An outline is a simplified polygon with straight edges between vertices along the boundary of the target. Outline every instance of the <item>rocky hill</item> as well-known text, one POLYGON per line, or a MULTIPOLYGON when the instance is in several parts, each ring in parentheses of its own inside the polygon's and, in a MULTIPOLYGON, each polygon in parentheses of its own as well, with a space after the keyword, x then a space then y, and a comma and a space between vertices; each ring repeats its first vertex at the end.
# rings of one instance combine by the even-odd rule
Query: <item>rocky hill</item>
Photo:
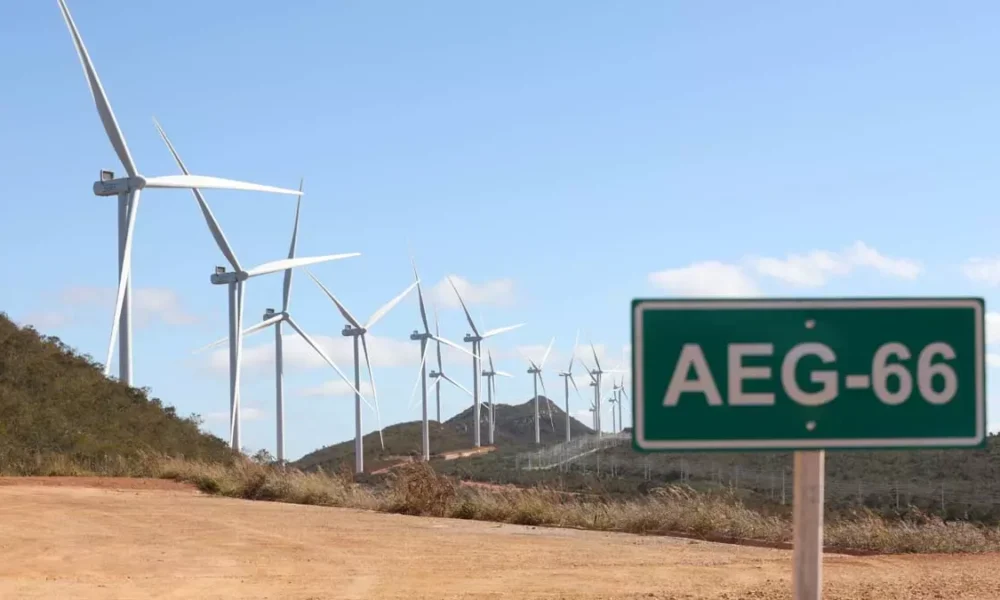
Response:
POLYGON ((83 462, 112 457, 129 457, 148 452, 208 460, 224 459, 232 454, 222 439, 201 432, 197 416, 181 417, 171 407, 150 396, 148 390, 133 388, 104 377, 101 365, 75 351, 57 338, 45 336, 30 327, 20 327, 0 312, 0 471, 11 473, 31 471, 30 465, 52 456, 60 456, 83 462))
MULTIPOLYGON (((377 470, 411 456, 419 456, 421 451, 421 425, 420 420, 388 426, 383 431, 386 450, 382 451, 377 432, 364 436, 365 471, 377 470)), ((502 451, 534 449, 533 399, 518 405, 500 404, 496 406, 495 446, 502 451)), ((442 423, 429 421, 431 455, 438 455, 453 451, 474 448, 473 429, 474 425, 473 408, 469 408, 442 423)), ((353 469, 354 459, 354 441, 352 439, 330 446, 324 447, 306 455, 293 464, 306 471, 320 467, 328 471, 340 469, 344 464, 353 469)), ((554 402, 542 397, 540 401, 540 433, 542 444, 547 445, 563 441, 565 436, 565 412, 554 402), (551 409, 551 423, 548 417, 551 409)), ((481 410, 481 440, 484 446, 488 441, 488 405, 484 403, 481 410)), ((571 431, 574 436, 590 434, 592 430, 571 417, 571 431)))

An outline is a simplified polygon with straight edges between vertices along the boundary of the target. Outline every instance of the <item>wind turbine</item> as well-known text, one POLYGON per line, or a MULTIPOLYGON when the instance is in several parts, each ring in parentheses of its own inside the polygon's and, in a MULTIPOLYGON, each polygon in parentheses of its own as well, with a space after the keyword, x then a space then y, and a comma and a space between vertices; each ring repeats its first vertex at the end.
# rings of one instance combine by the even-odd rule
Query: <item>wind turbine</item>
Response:
POLYGON ((559 373, 559 376, 564 378, 565 394, 566 442, 571 441, 571 420, 569 404, 569 386, 571 382, 579 397, 580 395, 579 389, 572 375, 572 367, 574 362, 579 340, 579 333, 578 331, 567 370, 559 373))
POLYGON ((550 425, 552 425, 551 420, 551 408, 541 373, 544 365, 549 355, 555 340, 553 337, 540 362, 536 363, 526 356, 523 357, 528 361, 530 366, 527 372, 533 375, 534 397, 534 414, 535 436, 535 443, 540 444, 539 400, 538 391, 538 384, 541 380, 542 388, 547 400, 547 406, 549 410, 550 425))
POLYGON ((437 311, 435 309, 435 336, 439 337, 436 341, 436 357, 438 366, 436 371, 433 370, 427 375, 436 381, 432 384, 435 389, 436 397, 437 422, 441 424, 441 407, 440 398, 441 388, 440 381, 443 379, 472 397, 472 392, 444 373, 441 349, 440 335, 437 311))
MULTIPOLYGON (((275 329, 276 407, 276 427, 277 431, 276 450, 278 463, 283 463, 285 455, 284 450, 284 411, 283 388, 283 350, 282 323, 286 322, 330 364, 336 368, 327 356, 322 352, 318 348, 294 321, 289 313, 290 294, 293 274, 292 268, 285 268, 284 276, 281 313, 277 313, 273 308, 268 308, 264 314, 262 322, 252 326, 242 332, 244 338, 273 325, 275 329)), ((300 200, 296 206, 295 218, 288 256, 289 261, 295 258, 300 211, 300 200)), ((226 342, 229 338, 223 338, 199 350, 210 348, 226 342)), ((359 387, 356 380, 354 388, 359 387)))
POLYGON ((602 401, 601 397, 602 381, 602 376, 605 374, 617 373, 621 372, 616 367, 609 370, 603 370, 600 364, 594 344, 590 343, 596 367, 591 370, 581 359, 581 363, 591 376, 595 386, 595 402, 596 410, 595 414, 596 422, 596 429, 599 437, 602 433, 601 426, 601 409, 602 401))
POLYGON ((473 392, 474 412, 473 416, 475 424, 474 433, 474 447, 481 447, 480 406, 480 384, 481 374, 480 361, 480 344, 483 340, 498 334, 510 331, 522 327, 524 323, 493 329, 480 334, 458 290, 450 276, 446 277, 459 300, 473 334, 466 334, 462 341, 472 344, 473 364, 473 392))
MULTIPOLYGON (((225 267, 218 266, 210 278, 214 285, 227 285, 229 293, 230 395, 230 441, 233 449, 240 450, 239 394, 243 328, 243 310, 245 299, 245 283, 249 278, 294 268, 357 256, 361 253, 351 253, 314 257, 292 258, 268 262, 248 270, 242 267, 199 189, 191 188, 200 207, 207 224, 220 250, 233 268, 233 272, 227 272, 225 267)), ((300 329, 290 317, 282 317, 304 338, 346 382, 346 377, 305 332, 300 329)), ((159 132, 182 172, 187 174, 188 170, 161 127, 156 123, 159 132)), ((284 290, 286 298, 291 282, 290 275, 286 273, 284 290)), ((290 253, 294 252, 296 228, 290 253)))
POLYGON ((615 405, 618 401, 615 393, 608 400, 609 405, 612 418, 612 433, 617 435, 618 429, 616 420, 615 405))
POLYGON ((119 276, 114 317, 104 369, 105 376, 109 375, 115 340, 119 340, 119 381, 132 385, 131 270, 131 255, 134 230, 141 189, 150 188, 209 188, 280 193, 300 196, 302 192, 214 177, 187 174, 157 177, 144 177, 137 169, 95 68, 64 0, 57 0, 72 37, 103 127, 115 152, 128 176, 116 179, 111 170, 101 170, 100 181, 94 183, 93 190, 96 196, 118 196, 118 230, 119 276))
POLYGON ((488 349, 488 357, 489 371, 482 371, 482 376, 487 378, 487 388, 489 408, 489 434, 488 443, 494 446, 495 418, 496 391, 495 384, 495 376, 509 377, 513 376, 505 372, 495 370, 492 359, 491 354, 488 349))
POLYGON ((418 379, 411 394, 411 400, 416 391, 417 387, 421 387, 422 397, 422 457, 424 461, 429 461, 430 453, 429 430, 427 400, 427 372, 426 368, 427 348, 427 340, 431 339, 450 346, 468 354, 472 354, 474 358, 478 357, 459 345, 430 333, 422 291, 419 283, 420 279, 414 262, 411 257, 418 296, 418 300, 423 331, 415 330, 411 333, 410 340, 419 341, 421 346, 421 358, 418 379))
POLYGON ((620 430, 624 430, 624 425, 622 413, 622 399, 628 400, 629 399, 624 387, 624 375, 622 375, 620 382, 616 387, 616 399, 618 406, 618 421, 620 430))
POLYGON ((354 363, 355 420, 355 467, 356 473, 363 473, 364 467, 361 405, 360 380, 359 339, 364 353, 365 361, 372 389, 373 400, 375 404, 374 408, 378 422, 380 442, 383 450, 385 449, 376 391, 366 338, 368 331, 392 309, 404 299, 413 289, 419 285, 419 279, 410 285, 401 293, 375 311, 363 326, 335 296, 307 269, 307 273, 336 306, 342 315, 348 322, 342 331, 343 337, 353 337, 354 363))

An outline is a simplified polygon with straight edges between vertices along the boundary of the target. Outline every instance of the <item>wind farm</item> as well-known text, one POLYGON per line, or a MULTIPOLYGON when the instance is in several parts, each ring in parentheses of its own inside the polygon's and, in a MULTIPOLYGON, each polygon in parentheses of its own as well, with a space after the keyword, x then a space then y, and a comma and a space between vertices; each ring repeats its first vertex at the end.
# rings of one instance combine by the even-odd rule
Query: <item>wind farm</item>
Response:
MULTIPOLYGON (((162 6, 58 0, 24 6, 0 26, 10 88, 0 147, 10 174, 2 236, 0 331, 0 503, 6 511, 0 597, 603 598, 988 598, 1000 585, 1000 492, 993 483, 1000 443, 989 385, 997 366, 992 298, 1000 265, 989 249, 991 206, 974 200, 997 192, 987 152, 966 152, 990 137, 989 88, 963 71, 915 61, 907 23, 884 19, 901 50, 889 53, 864 31, 859 10, 823 15, 824 23, 861 43, 872 60, 859 61, 797 7, 764 8, 728 23, 700 6, 666 17, 652 1, 617 11, 586 5, 569 12, 549 6, 416 7, 318 4, 287 11, 230 2, 162 6), (962 92, 963 101, 926 93, 925 82, 962 92), (942 239, 950 250, 934 253, 911 239, 942 239), (789 40, 777 23, 788 23, 811 41, 789 40)), ((994 39, 958 25, 938 31, 940 60, 989 72, 959 41, 1000 47, 994 39)), ((907 18, 952 23, 942 7, 916 7, 907 18)))

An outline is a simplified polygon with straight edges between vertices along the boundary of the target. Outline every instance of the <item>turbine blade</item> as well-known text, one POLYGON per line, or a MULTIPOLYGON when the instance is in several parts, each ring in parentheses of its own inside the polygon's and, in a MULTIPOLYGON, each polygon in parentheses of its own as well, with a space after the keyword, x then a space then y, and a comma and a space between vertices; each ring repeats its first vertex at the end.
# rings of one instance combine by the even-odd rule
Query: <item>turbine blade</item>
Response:
POLYGON ((493 371, 495 374, 504 377, 512 378, 514 376, 506 372, 498 371, 493 371))
POLYGON ((446 375, 442 373, 439 373, 439 378, 447 381, 463 391, 471 397, 473 397, 473 393, 459 383, 446 375))
POLYGON ((382 428, 379 405, 378 401, 376 388, 367 345, 366 336, 362 333, 361 339, 367 371, 368 371, 370 382, 372 387, 373 399, 379 432, 380 442, 384 452, 384 439, 382 433, 382 428))
POLYGON ((443 372, 443 365, 441 349, 441 344, 439 341, 435 341, 436 343, 436 355, 438 368, 438 372, 443 372))
POLYGON ((105 131, 114 150, 129 176, 134 177, 139 175, 101 82, 64 0, 59 0, 60 9, 73 39, 76 50, 88 81, 88 85, 94 100, 96 108, 105 131))
POLYGON ((408 408, 412 408, 414 405, 414 400, 415 394, 423 378, 423 371, 427 356, 427 350, 430 346, 425 344, 421 356, 421 360, 418 369, 418 376, 412 391, 408 404, 408 408))
POLYGON ((498 334, 503 333, 517 329, 524 326, 524 322, 516 325, 498 328, 493 329, 488 331, 481 336, 485 339, 498 334))
MULTIPOLYGON (((287 258, 291 259, 295 258, 300 212, 301 200, 301 196, 298 196, 296 203, 295 217, 289 251, 287 258)), ((284 274, 282 304, 282 312, 287 312, 289 309, 289 303, 293 272, 293 269, 287 269, 284 274)), ((299 191, 302 192, 304 181, 300 179, 299 191)))
POLYGON ((199 188, 204 189, 223 189, 241 191, 252 191, 299 196, 303 195, 300 191, 211 176, 185 174, 183 175, 171 175, 145 178, 145 187, 152 188, 185 189, 199 188))
POLYGON ((128 212, 128 219, 123 256, 117 293, 113 324, 109 344, 104 373, 107 377, 110 373, 111 361, 114 349, 114 345, 118 335, 119 322, 123 307, 124 297, 131 274, 131 251, 133 242, 135 222, 140 199, 140 190, 135 190, 132 194, 131 201, 128 212))
POLYGON ((344 318, 354 327, 360 329, 362 328, 361 324, 355 319, 348 310, 307 268, 306 272, 336 306, 344 318))
MULTIPOLYGON (((193 188, 192 191, 198 203, 207 225, 218 247, 230 264, 234 271, 243 271, 241 266, 224 235, 219 224, 212 213, 206 201, 198 189, 193 188)), ((161 137, 167 146, 179 168, 184 174, 188 174, 188 170, 158 121, 154 117, 154 123, 161 137)))
POLYGON ((551 400, 549 399, 541 372, 538 373, 539 381, 542 386, 543 394, 545 398, 548 416, 550 422, 550 426, 553 432, 554 430, 555 432, 554 425, 552 418, 551 407, 551 400))
POLYGON ((543 367, 548 357, 549 356, 555 340, 555 337, 553 337, 548 347, 539 364, 539 370, 543 367))
POLYGON ((493 372, 495 371, 490 350, 488 348, 488 359, 489 369, 492 373, 493 372))
POLYGON ((597 356, 596 349, 592 341, 591 341, 590 345, 591 345, 593 356, 596 366, 596 370, 601 371, 601 367, 597 356))
MULTIPOLYGON (((250 327, 243 331, 243 337, 245 338, 266 328, 280 321, 284 318, 282 314, 277 315, 250 327)), ((228 341, 228 336, 227 336, 195 350, 193 353, 199 353, 203 351, 222 344, 228 341)))
POLYGON ((445 344, 461 351, 474 358, 479 359, 480 357, 463 347, 444 338, 433 335, 429 338, 434 340, 445 344))
POLYGON ((417 281, 407 287, 404 291, 381 307, 374 313, 372 315, 364 327, 366 329, 370 329, 390 311, 397 305, 418 285, 419 281, 417 281))
POLYGON ((247 273, 248 278, 271 273, 291 268, 300 267, 353 257, 360 256, 360 253, 346 253, 341 254, 278 260, 265 263, 251 269, 247 273))
POLYGON ((446 278, 456 294, 459 300, 468 322, 475 336, 479 337, 479 332, 461 296, 451 278, 451 276, 447 276, 446 278))
POLYGON ((333 368, 344 382, 348 385, 351 391, 357 393, 365 404, 372 408, 372 406, 365 397, 354 385, 340 369, 302 328, 301 329, 291 316, 287 316, 287 321, 295 330, 329 366, 333 368))
POLYGON ((420 313, 425 333, 429 333, 429 328, 425 305, 420 284, 419 286, 420 281, 415 262, 411 252, 410 257, 416 284, 417 282, 417 290, 420 313))
POLYGON ((579 339, 580 332, 577 330, 573 348, 570 359, 568 368, 567 369, 567 373, 571 373, 573 364, 578 347, 579 339))

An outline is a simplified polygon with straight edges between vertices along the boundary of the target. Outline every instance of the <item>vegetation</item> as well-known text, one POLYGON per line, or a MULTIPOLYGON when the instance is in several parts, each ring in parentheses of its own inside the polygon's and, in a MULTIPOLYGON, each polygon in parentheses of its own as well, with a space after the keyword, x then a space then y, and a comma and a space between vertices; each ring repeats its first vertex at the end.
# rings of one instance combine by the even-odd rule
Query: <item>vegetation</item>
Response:
MULTIPOLYGON (((437 472, 426 463, 410 463, 397 468, 376 486, 356 483, 349 472, 328 475, 320 469, 311 473, 237 457, 227 464, 148 456, 135 461, 133 473, 191 483, 204 492, 236 498, 352 508, 413 515, 467 519, 525 525, 561 527, 653 535, 685 535, 705 540, 754 542, 786 546, 791 542, 792 528, 788 517, 750 508, 731 492, 699 492, 687 486, 674 485, 653 489, 646 497, 615 500, 589 495, 570 494, 545 488, 489 487, 466 485, 437 472)), ((904 519, 888 519, 867 510, 838 516, 826 522, 825 539, 828 549, 885 553, 1000 552, 1000 528, 961 522, 948 522, 915 511, 904 519)), ((72 474, 92 474, 79 466, 66 463, 72 474)))
MULTIPOLYGON (((618 465, 615 475, 550 471, 519 471, 509 467, 515 451, 533 449, 533 403, 498 406, 497 438, 502 450, 468 459, 411 462, 380 475, 370 475, 360 482, 340 466, 353 465, 352 443, 340 444, 315 452, 292 466, 278 465, 264 452, 251 459, 233 454, 222 440, 199 431, 198 416, 183 418, 147 393, 104 378, 100 364, 71 350, 59 340, 16 325, 0 313, 0 474, 103 475, 167 478, 192 483, 204 492, 238 498, 345 507, 409 514, 647 534, 682 534, 708 539, 788 543, 792 532, 787 506, 777 506, 755 491, 726 486, 668 468, 678 457, 662 457, 665 477, 656 482, 636 474, 634 457, 628 448, 612 448, 597 456, 618 465), (524 487, 471 483, 475 480, 515 480, 524 487)), ((828 516, 825 537, 829 546, 883 552, 1000 551, 1000 528, 980 523, 944 520, 908 503, 904 510, 888 516, 871 509, 837 511, 828 516)), ((830 453, 829 480, 858 476, 904 478, 908 476, 963 478, 987 484, 994 479, 998 446, 995 437, 987 450, 971 452, 830 453)), ((421 450, 419 422, 387 427, 384 453, 375 434, 367 437, 368 460, 392 464, 421 450)), ((444 423, 431 423, 435 454, 471 447, 471 409, 444 423)), ((716 455, 683 455, 689 465, 700 459, 749 468, 787 463, 787 455, 716 455)), ((543 407, 542 441, 550 444, 562 440, 564 412, 552 404, 553 422, 550 426, 543 407)), ((591 433, 588 428, 573 420, 573 436, 591 433)))
POLYGON ((104 377, 102 367, 87 356, 81 356, 56 338, 44 336, 30 327, 21 328, 0 312, 0 471, 10 474, 32 474, 57 469, 56 463, 90 464, 95 461, 106 461, 120 471, 128 471, 130 459, 152 453, 210 461, 229 460, 233 455, 223 441, 200 431, 198 416, 181 417, 157 398, 150 398, 148 390, 132 388, 104 377))

